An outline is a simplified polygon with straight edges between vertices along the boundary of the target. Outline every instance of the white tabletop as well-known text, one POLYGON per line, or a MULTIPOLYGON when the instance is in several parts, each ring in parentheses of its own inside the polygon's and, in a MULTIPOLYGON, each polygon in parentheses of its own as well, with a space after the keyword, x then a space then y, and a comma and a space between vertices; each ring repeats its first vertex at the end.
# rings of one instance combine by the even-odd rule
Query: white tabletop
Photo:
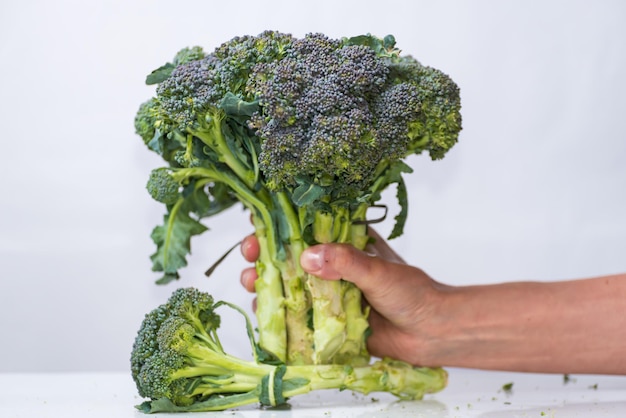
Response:
MULTIPOLYGON (((290 399, 290 410, 260 409, 257 405, 218 413, 160 414, 154 416, 190 416, 199 418, 214 416, 275 418, 342 417, 375 418, 382 417, 426 417, 430 418, 475 417, 544 417, 567 418, 571 417, 610 418, 626 417, 626 376, 593 376, 575 375, 566 380, 563 375, 550 375, 479 371, 449 368, 449 386, 440 393, 426 396, 423 401, 397 402, 393 396, 378 393, 365 396, 350 392, 320 391, 290 399), (502 388, 509 383, 513 384, 510 394, 502 388)), ((140 401, 129 373, 0 373, 0 418, 70 418, 79 417, 134 418, 149 417, 133 408, 140 401)))

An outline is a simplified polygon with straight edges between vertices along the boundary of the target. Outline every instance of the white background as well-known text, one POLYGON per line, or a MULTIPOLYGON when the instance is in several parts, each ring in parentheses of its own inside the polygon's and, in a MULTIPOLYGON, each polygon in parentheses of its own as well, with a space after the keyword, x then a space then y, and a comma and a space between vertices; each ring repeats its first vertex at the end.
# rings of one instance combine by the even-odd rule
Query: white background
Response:
MULTIPOLYGON (((626 3, 619 1, 335 1, 156 1, 4 0, 0 10, 0 371, 126 371, 133 338, 145 312, 164 301, 176 285, 194 285, 248 309, 253 298, 239 286, 239 272, 246 264, 237 252, 208 281, 201 273, 229 247, 251 231, 246 215, 236 208, 206 222, 212 230, 193 241, 193 255, 178 284, 155 286, 149 258, 154 249, 149 234, 163 216, 163 206, 151 200, 144 188, 149 171, 162 163, 133 132, 135 109, 155 91, 143 83, 147 73, 167 61, 183 46, 200 45, 209 50, 234 36, 274 29, 300 36, 318 30, 336 38, 370 32, 382 36, 393 32, 402 50, 450 74, 462 89, 464 128, 460 141, 445 160, 433 163, 423 156, 409 160, 416 172, 407 178, 412 206, 405 236, 392 242, 400 254, 441 281, 454 285, 519 280, 560 280, 626 271, 626 144, 624 126, 626 111, 626 3)), ((222 333, 225 344, 234 354, 247 355, 241 322, 226 314, 222 333)), ((388 233, 390 222, 380 227, 388 233)), ((394 209, 392 193, 387 201, 394 209)))

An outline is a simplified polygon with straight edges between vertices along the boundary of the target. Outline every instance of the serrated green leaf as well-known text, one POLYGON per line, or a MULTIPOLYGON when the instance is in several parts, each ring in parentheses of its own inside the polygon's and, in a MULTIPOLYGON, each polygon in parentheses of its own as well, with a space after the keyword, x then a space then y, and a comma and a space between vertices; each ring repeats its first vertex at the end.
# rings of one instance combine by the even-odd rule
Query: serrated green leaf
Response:
POLYGON ((389 240, 401 236, 403 233, 407 218, 408 214, 408 196, 406 186, 404 181, 401 176, 397 182, 397 190, 396 194, 401 210, 395 218, 395 223, 393 228, 388 238, 389 240))
POLYGON ((151 237, 157 246, 157 250, 151 257, 153 265, 152 270, 164 273, 163 277, 156 282, 159 284, 164 284, 169 282, 178 278, 178 270, 186 266, 187 264, 186 258, 190 252, 190 243, 192 236, 200 234, 207 230, 207 227, 203 225, 189 215, 189 208, 184 205, 185 200, 181 198, 164 217, 164 224, 156 227, 152 231, 151 237))

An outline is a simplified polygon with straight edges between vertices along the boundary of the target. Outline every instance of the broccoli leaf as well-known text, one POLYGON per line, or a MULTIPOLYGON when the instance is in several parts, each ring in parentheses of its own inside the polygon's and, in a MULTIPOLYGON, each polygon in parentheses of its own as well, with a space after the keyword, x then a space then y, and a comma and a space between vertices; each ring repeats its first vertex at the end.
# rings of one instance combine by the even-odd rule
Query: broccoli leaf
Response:
POLYGON ((397 183, 397 190, 396 195, 401 209, 397 216, 393 219, 396 221, 388 239, 396 238, 402 235, 408 214, 408 198, 406 186, 404 181, 400 175, 399 181, 397 183))
MULTIPOLYGON (((229 149, 238 159, 241 163, 251 170, 250 176, 254 172, 255 179, 255 183, 258 178, 258 162, 254 161, 250 158, 251 154, 250 152, 251 148, 246 142, 250 142, 248 132, 245 127, 240 124, 234 117, 227 117, 221 127, 224 138, 229 149)), ((251 155, 256 157, 256 153, 251 155)))
POLYGON ((380 193, 389 186, 393 184, 397 184, 397 197, 401 210, 395 218, 396 223, 388 239, 395 238, 402 235, 404 226, 408 215, 408 199, 406 186, 402 177, 402 173, 412 173, 412 168, 402 161, 397 161, 392 164, 389 167, 383 175, 383 179, 371 193, 368 197, 373 202, 377 201, 381 198, 380 193))
POLYGON ((140 411, 146 413, 173 412, 195 412, 220 411, 237 406, 252 403, 257 400, 258 395, 255 390, 249 392, 231 395, 223 397, 214 395, 203 401, 199 401, 189 405, 176 405, 170 399, 164 398, 144 402, 136 407, 140 411))
POLYGON ((222 183, 206 184, 198 184, 197 180, 192 180, 182 193, 185 197, 186 201, 185 205, 200 218, 213 216, 229 208, 239 201, 232 195, 229 187, 222 183))
POLYGON ((292 198, 295 204, 300 207, 312 204, 314 202, 327 193, 325 188, 319 185, 312 183, 303 183, 294 189, 292 196, 292 198))
POLYGON ((172 72, 176 67, 173 63, 167 63, 166 64, 153 71, 147 76, 145 81, 147 85, 153 85, 158 84, 169 78, 172 72))
POLYGON ((284 404, 285 400, 283 393, 283 377, 287 370, 286 365, 280 365, 271 373, 263 377, 261 383, 261 392, 259 395, 259 400, 262 405, 269 406, 274 406, 284 404))
POLYGON ((345 39, 344 42, 347 45, 359 45, 366 46, 370 48, 376 52, 380 56, 388 56, 394 49, 396 43, 394 35, 388 35, 381 39, 370 34, 352 37, 345 39))
POLYGON ((164 224, 154 228, 152 232, 151 237, 157 246, 157 250, 151 257, 153 264, 153 271, 160 271, 164 272, 163 277, 157 280, 157 284, 165 284, 179 277, 178 270, 187 265, 186 257, 190 252, 190 241, 192 236, 200 234, 207 230, 207 227, 203 225, 189 215, 189 205, 185 205, 185 200, 181 198, 164 217, 164 224))
POLYGON ((258 100, 250 102, 243 100, 237 96, 230 92, 228 92, 224 96, 219 105, 224 111, 227 115, 232 116, 244 116, 249 117, 253 115, 259 108, 259 104, 258 100))

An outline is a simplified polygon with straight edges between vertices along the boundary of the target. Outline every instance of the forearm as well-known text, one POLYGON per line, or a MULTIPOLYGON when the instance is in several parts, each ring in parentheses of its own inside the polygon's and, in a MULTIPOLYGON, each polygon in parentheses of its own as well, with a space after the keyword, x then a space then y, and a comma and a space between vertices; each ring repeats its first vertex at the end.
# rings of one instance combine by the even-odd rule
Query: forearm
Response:
POLYGON ((522 282, 491 285, 447 288, 442 291, 439 320, 432 324, 432 338, 429 362, 451 366, 535 372, 570 373, 609 373, 626 374, 626 274, 581 280, 545 283, 533 282, 522 282))

